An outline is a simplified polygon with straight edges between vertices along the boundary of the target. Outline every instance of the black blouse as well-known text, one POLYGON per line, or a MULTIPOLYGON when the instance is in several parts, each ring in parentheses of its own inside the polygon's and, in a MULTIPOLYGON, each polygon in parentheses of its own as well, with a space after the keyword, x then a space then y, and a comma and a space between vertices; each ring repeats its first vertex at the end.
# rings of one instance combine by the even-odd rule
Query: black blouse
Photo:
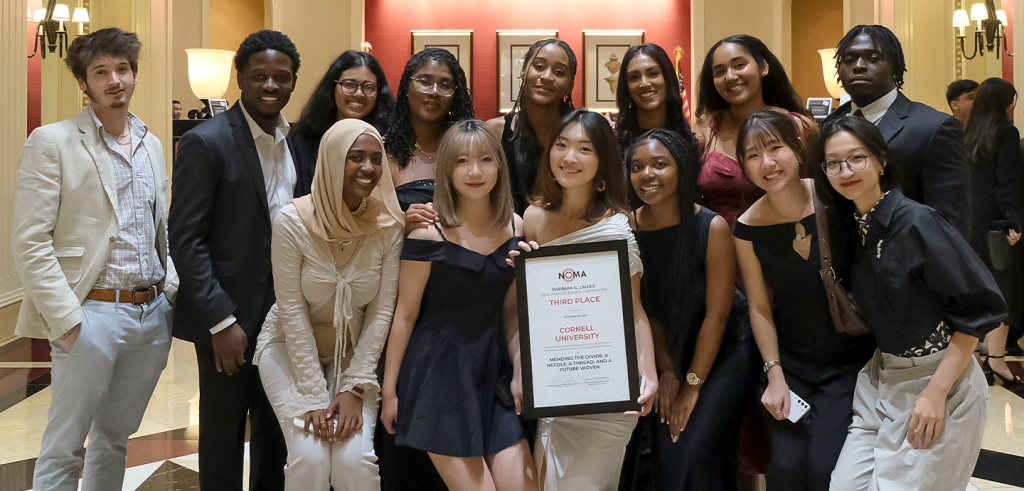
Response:
POLYGON ((1007 307, 991 274, 958 231, 933 209, 908 199, 898 190, 893 190, 875 206, 868 219, 870 223, 863 246, 855 244, 852 270, 853 294, 859 308, 864 314, 881 350, 886 353, 899 354, 920 346, 935 332, 942 321, 954 331, 980 338, 997 327, 1007 314, 1007 307))
MULTIPOLYGON (((871 335, 853 337, 836 331, 830 314, 826 291, 820 276, 820 259, 817 240, 812 240, 807 260, 794 250, 795 222, 752 227, 737 220, 734 229, 734 237, 751 242, 753 250, 759 261, 766 286, 770 289, 773 302, 773 319, 776 328, 781 362, 785 371, 811 383, 820 383, 848 370, 861 368, 871 357, 875 349, 875 341, 871 335)), ((833 265, 840 278, 846 278, 849 264, 849 251, 843 248, 832 238, 833 265)), ((817 239, 816 216, 812 214, 800 219, 806 233, 817 239)))

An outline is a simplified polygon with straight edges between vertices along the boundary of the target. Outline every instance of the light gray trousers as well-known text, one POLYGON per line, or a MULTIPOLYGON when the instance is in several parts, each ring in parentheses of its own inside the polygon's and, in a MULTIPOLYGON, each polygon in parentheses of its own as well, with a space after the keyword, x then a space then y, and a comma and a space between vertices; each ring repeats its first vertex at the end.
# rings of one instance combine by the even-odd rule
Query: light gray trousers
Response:
POLYGON ((902 358, 877 351, 859 374, 854 396, 854 418, 831 480, 830 491, 940 491, 965 490, 980 452, 989 402, 988 386, 981 368, 973 358, 950 390, 946 400, 943 428, 937 442, 930 449, 914 449, 907 439, 911 412, 918 397, 930 381, 945 353, 944 351, 922 357, 902 358))
POLYGON ((70 352, 65 350, 60 340, 51 342, 51 403, 39 458, 36 462, 33 485, 36 490, 77 490, 82 471, 82 490, 112 491, 122 489, 125 470, 128 437, 137 431, 161 373, 167 362, 171 339, 168 316, 172 307, 162 295, 148 305, 138 306, 129 304, 86 300, 82 307, 83 318, 80 333, 70 352), (87 450, 83 446, 87 436, 89 441, 87 450))

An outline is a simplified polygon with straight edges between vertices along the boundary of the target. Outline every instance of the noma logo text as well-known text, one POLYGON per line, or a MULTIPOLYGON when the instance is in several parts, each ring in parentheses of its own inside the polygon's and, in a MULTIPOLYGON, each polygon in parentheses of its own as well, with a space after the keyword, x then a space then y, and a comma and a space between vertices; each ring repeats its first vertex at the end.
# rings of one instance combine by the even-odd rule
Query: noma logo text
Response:
POLYGON ((558 278, 563 280, 567 282, 571 282, 575 279, 585 277, 587 277, 585 271, 575 271, 571 269, 567 269, 562 272, 558 274, 558 278))

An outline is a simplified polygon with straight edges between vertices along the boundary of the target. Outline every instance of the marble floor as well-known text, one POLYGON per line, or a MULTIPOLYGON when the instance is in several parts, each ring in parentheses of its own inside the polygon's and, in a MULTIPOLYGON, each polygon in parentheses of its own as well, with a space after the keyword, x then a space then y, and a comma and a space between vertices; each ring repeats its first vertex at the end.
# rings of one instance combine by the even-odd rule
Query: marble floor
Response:
MULTIPOLYGON (((168 491, 198 489, 197 445, 198 441, 198 377, 194 350, 191 344, 174 339, 167 366, 152 397, 139 430, 128 442, 127 468, 123 490, 168 491)), ((20 339, 0 347, 0 434, 3 438, 0 448, 0 491, 23 491, 31 488, 31 476, 38 453, 50 400, 49 377, 49 347, 45 341, 20 339)), ((969 490, 1024 490, 1024 389, 1015 393, 998 385, 990 389, 991 401, 982 452, 969 490)), ((1024 376, 1021 358, 1008 358, 1014 371, 1024 376)))

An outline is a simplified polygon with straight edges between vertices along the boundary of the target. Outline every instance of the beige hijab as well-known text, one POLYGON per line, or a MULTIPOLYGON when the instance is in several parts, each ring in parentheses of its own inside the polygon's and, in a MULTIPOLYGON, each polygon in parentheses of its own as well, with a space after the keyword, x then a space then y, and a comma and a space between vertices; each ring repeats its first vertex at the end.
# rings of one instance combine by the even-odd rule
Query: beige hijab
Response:
POLYGON ((398 223, 404 223, 404 215, 398 202, 386 152, 383 156, 383 171, 377 185, 366 200, 366 210, 355 217, 343 200, 344 174, 348 151, 361 134, 370 134, 383 146, 382 138, 375 128, 362 120, 351 118, 338 121, 326 132, 321 141, 310 195, 293 200, 301 220, 310 232, 329 242, 342 241, 369 234, 398 223))

